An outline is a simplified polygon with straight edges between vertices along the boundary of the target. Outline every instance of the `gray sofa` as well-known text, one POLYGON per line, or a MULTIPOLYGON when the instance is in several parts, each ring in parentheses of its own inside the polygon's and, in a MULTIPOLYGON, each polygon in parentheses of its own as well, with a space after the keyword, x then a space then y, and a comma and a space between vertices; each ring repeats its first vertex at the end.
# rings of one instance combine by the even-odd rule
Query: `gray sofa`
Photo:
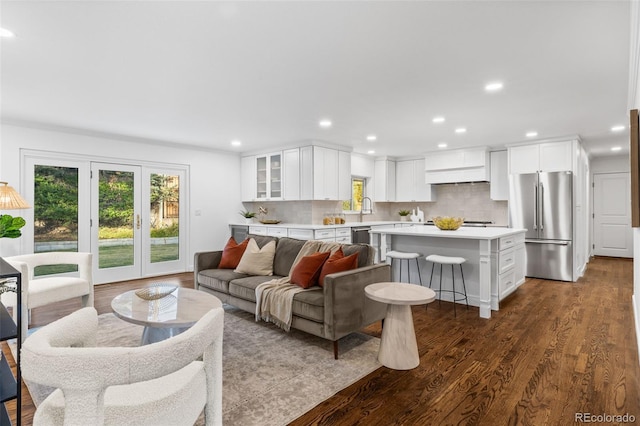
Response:
MULTIPOLYGON (((374 251, 371 246, 364 244, 345 244, 342 246, 345 257, 359 251, 357 269, 326 275, 323 287, 316 286, 309 290, 296 294, 293 303, 293 319, 290 327, 333 341, 334 357, 338 359, 338 340, 343 337, 385 317, 386 305, 369 299, 365 296, 364 289, 368 284, 379 282, 390 281, 390 266, 386 264, 373 264, 374 251)), ((261 283, 287 275, 295 258, 306 241, 289 238, 250 235, 261 248, 271 240, 276 240, 276 249, 273 266, 274 276, 254 276, 236 273, 230 269, 217 269, 223 251, 200 252, 195 254, 194 265, 194 288, 213 294, 224 303, 228 303, 248 312, 255 313, 256 305, 255 288, 261 283)))

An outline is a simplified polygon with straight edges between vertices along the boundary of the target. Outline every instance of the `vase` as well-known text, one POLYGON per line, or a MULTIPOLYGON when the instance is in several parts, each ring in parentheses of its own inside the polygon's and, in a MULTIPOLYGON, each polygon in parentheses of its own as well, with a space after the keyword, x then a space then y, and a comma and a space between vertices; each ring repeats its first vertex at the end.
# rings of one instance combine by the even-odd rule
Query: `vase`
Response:
POLYGON ((252 224, 253 224, 253 218, 245 218, 245 224, 249 225, 252 224))

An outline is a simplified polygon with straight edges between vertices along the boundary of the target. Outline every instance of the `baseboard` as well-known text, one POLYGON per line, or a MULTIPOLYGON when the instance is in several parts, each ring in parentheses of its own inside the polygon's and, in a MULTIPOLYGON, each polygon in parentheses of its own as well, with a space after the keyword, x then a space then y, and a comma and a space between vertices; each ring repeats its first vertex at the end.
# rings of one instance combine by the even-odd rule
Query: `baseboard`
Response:
POLYGON ((635 327, 636 337, 636 342, 638 346, 638 354, 640 355, 640 299, 638 295, 634 294, 632 297, 635 327))

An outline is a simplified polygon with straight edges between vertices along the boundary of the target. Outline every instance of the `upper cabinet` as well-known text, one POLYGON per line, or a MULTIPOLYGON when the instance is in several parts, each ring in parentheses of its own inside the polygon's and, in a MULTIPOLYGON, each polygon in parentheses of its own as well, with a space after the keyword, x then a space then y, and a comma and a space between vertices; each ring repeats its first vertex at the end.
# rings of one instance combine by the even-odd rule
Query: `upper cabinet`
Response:
POLYGON ((318 200, 338 200, 339 188, 339 152, 336 150, 317 146, 313 146, 313 199, 318 200))
POLYGON ((376 159, 374 165, 374 201, 379 202, 385 202, 396 201, 396 162, 385 158, 381 159, 376 159))
POLYGON ((402 160, 396 162, 396 196, 395 200, 399 202, 416 202, 435 201, 435 189, 430 185, 425 183, 425 159, 417 159, 415 160, 402 160))
POLYGON ((490 153, 490 174, 491 178, 490 183, 490 198, 493 200, 508 200, 509 196, 508 165, 508 155, 506 150, 502 151, 494 151, 490 153))
POLYGON ((573 165, 574 141, 563 141, 559 142, 549 142, 536 144, 516 146, 509 147, 508 151, 509 161, 509 173, 513 174, 534 173, 539 171, 544 172, 567 171, 575 171, 573 165))
POLYGON ((287 149, 281 152, 242 157, 241 161, 242 179, 242 201, 317 200, 347 200, 351 198, 351 152, 313 145, 296 148, 287 149))
POLYGON ((425 182, 429 184, 485 181, 490 181, 490 165, 489 152, 484 146, 480 148, 476 148, 431 152, 427 153, 425 157, 425 182))
POLYGON ((243 201, 266 200, 281 200, 283 196, 283 175, 282 152, 272 153, 272 154, 244 157, 241 159, 242 181, 242 195, 243 201))
POLYGON ((300 152, 299 148, 291 149, 283 151, 283 200, 299 200, 301 195, 301 188, 300 169, 301 165, 300 152))

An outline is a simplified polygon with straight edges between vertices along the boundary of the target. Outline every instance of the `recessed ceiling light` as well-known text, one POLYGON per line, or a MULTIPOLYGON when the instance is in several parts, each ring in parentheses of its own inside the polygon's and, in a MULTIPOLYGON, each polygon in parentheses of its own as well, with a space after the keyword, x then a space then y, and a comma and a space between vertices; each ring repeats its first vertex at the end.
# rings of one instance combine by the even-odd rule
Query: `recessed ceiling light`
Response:
POLYGON ((531 132, 527 132, 525 136, 531 138, 531 137, 535 137, 538 136, 538 133, 534 131, 529 131, 531 132))
POLYGON ((445 122, 445 117, 441 116, 436 116, 438 117, 434 117, 432 120, 433 123, 441 123, 445 122))
POLYGON ((501 82, 492 82, 485 85, 485 90, 489 92, 493 92, 501 90, 503 87, 503 83, 501 82))
POLYGON ((616 147, 612 147, 611 150, 612 151, 620 151, 622 148, 619 146, 614 146, 616 147))
POLYGON ((331 120, 325 119, 324 119, 319 122, 319 126, 323 128, 329 128, 333 125, 332 124, 331 120))
POLYGON ((438 148, 446 148, 448 146, 447 143, 440 143, 436 146, 438 146, 438 148))
POLYGON ((464 128, 460 127, 462 128, 457 128, 455 129, 455 133, 461 134, 462 133, 466 133, 466 128, 464 128))
POLYGON ((367 153, 370 154, 375 154, 375 150, 368 150, 367 153))
POLYGON ((369 135, 365 138, 369 141, 375 141, 377 138, 377 136, 375 135, 369 135))
POLYGON ((234 146, 241 146, 241 144, 242 144, 240 140, 233 140, 232 142, 231 140, 231 145, 234 146))
POLYGON ((619 132, 624 130, 627 128, 623 125, 616 125, 612 127, 611 126, 611 131, 615 132, 619 132))
POLYGON ((3 28, 0 28, 0 37, 5 37, 10 38, 15 36, 15 34, 11 31, 7 29, 3 28))

